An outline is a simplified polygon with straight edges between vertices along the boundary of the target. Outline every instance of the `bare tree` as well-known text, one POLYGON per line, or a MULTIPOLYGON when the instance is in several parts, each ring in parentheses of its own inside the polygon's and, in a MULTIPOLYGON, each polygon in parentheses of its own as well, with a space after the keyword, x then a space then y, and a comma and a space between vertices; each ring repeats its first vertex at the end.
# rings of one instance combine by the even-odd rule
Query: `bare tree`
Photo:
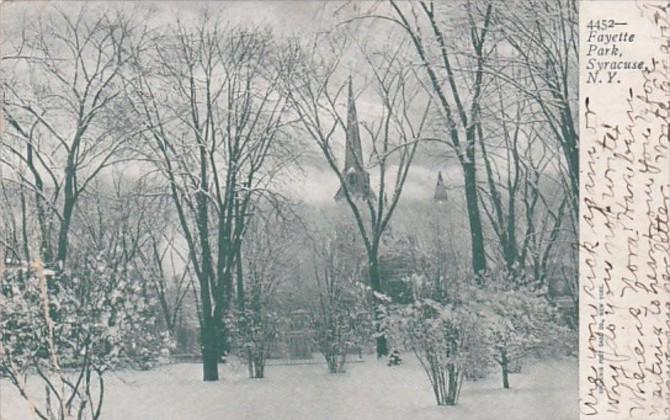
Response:
POLYGON ((436 3, 432 1, 400 2, 389 0, 390 12, 385 12, 379 8, 372 9, 358 18, 383 20, 398 25, 409 38, 423 70, 428 79, 423 85, 425 91, 437 104, 444 136, 433 140, 446 144, 454 152, 463 172, 466 203, 470 226, 473 271, 478 274, 486 269, 486 256, 484 246, 484 238, 477 191, 476 127, 480 118, 482 94, 486 81, 484 80, 486 63, 491 49, 489 45, 492 13, 492 3, 484 2, 484 12, 480 15, 469 2, 449 3, 436 3), (449 43, 458 27, 466 28, 456 39, 466 39, 465 46, 456 47, 449 43), (457 22, 449 21, 448 16, 459 16, 457 22))
POLYGON ((28 201, 26 189, 23 184, 12 182, 3 176, 2 172, 0 172, 0 207, 1 211, 4 216, 0 228, 0 245, 4 250, 2 257, 4 261, 30 261, 32 253, 30 252, 32 235, 29 230, 33 220, 30 204, 28 201))
POLYGON ((122 12, 93 12, 84 7, 74 14, 54 7, 30 24, 22 34, 23 40, 18 51, 3 58, 2 67, 7 74, 3 83, 2 111, 8 128, 0 140, 0 147, 7 152, 1 154, 0 163, 12 170, 9 180, 20 184, 31 193, 37 220, 39 236, 39 252, 47 265, 55 262, 64 263, 68 254, 68 238, 78 198, 104 169, 124 160, 121 150, 132 135, 127 128, 115 123, 112 115, 123 100, 122 89, 120 82, 122 72, 130 56, 127 52, 133 49, 141 40, 143 28, 135 26, 122 12))
MULTIPOLYGON (((141 261, 148 272, 148 279, 152 292, 157 298, 166 329, 173 338, 175 336, 177 327, 185 300, 191 288, 192 282, 192 273, 189 266, 190 262, 187 257, 183 255, 177 241, 179 237, 172 226, 166 227, 164 223, 160 230, 148 225, 148 246, 140 252, 141 261)), ((163 218, 161 222, 165 222, 167 218, 163 218)))
POLYGON ((514 7, 498 7, 495 22, 496 27, 501 33, 505 42, 513 48, 514 54, 504 57, 507 71, 500 71, 500 68, 489 68, 495 75, 514 87, 517 92, 530 99, 538 109, 549 131, 547 138, 553 138, 561 157, 562 178, 568 197, 569 213, 575 233, 578 212, 579 188, 579 155, 578 151, 579 137, 576 117, 578 80, 577 64, 578 59, 577 2, 573 0, 550 1, 544 0, 533 0, 514 3, 514 7))
POLYGON ((492 227, 505 268, 509 273, 520 273, 529 268, 537 287, 544 285, 549 269, 548 265, 561 238, 567 200, 562 190, 556 153, 544 140, 543 124, 539 121, 527 99, 514 102, 507 100, 511 94, 499 81, 496 85, 498 93, 496 99, 487 101, 488 112, 483 113, 483 120, 479 125, 486 125, 487 129, 477 128, 480 148, 487 184, 480 186, 480 197, 483 209, 492 227))
POLYGON ((238 294, 236 311, 230 317, 236 350, 240 356, 246 359, 250 378, 263 378, 266 359, 272 343, 276 338, 280 321, 275 304, 275 292, 281 284, 295 275, 294 243, 300 231, 301 223, 290 209, 288 203, 274 203, 262 202, 257 207, 257 214, 250 222, 241 253, 241 263, 236 274, 238 282, 237 290, 244 292, 238 294))
MULTIPOLYGON (((295 78, 289 89, 290 100, 305 132, 311 137, 322 152, 330 168, 340 181, 340 193, 352 213, 357 230, 364 245, 367 258, 367 270, 369 285, 375 293, 383 293, 383 288, 379 258, 382 239, 388 231, 389 225, 400 198, 427 120, 431 102, 420 103, 413 80, 415 76, 411 67, 404 64, 401 56, 402 44, 387 54, 366 54, 367 65, 372 75, 372 85, 380 105, 381 115, 372 123, 362 125, 372 148, 368 168, 377 170, 377 186, 360 188, 360 184, 352 183, 347 168, 342 168, 338 162, 335 135, 339 129, 349 132, 348 136, 359 137, 358 121, 355 116, 354 92, 351 81, 337 82, 338 60, 325 60, 320 63, 305 58, 301 78, 295 78), (348 90, 347 117, 343 117, 341 99, 344 90, 348 90)), ((377 340, 377 352, 380 357, 388 352, 385 336, 380 331, 377 340)), ((358 167, 363 168, 362 156, 350 152, 358 167)), ((310 51, 305 53, 318 56, 317 51, 310 51)), ((361 176, 367 181, 367 169, 361 176)), ((335 54, 341 46, 333 45, 335 54)))
POLYGON ((168 193, 175 207, 178 221, 187 245, 190 266, 198 280, 204 380, 218 380, 217 362, 221 349, 224 313, 231 309, 234 295, 234 278, 246 225, 251 217, 255 199, 266 192, 266 187, 290 156, 285 151, 284 133, 286 102, 281 93, 280 80, 287 71, 282 52, 269 32, 225 27, 205 14, 192 31, 180 24, 170 26, 153 39, 150 50, 135 59, 137 75, 130 83, 136 117, 146 130, 146 158, 167 182, 168 193))
POLYGON ((370 335, 370 320, 364 288, 362 268, 352 240, 356 235, 356 230, 338 228, 334 235, 323 235, 315 241, 314 275, 319 289, 318 303, 314 321, 316 340, 319 349, 325 359, 330 373, 343 373, 348 353, 356 347, 360 349, 370 335))

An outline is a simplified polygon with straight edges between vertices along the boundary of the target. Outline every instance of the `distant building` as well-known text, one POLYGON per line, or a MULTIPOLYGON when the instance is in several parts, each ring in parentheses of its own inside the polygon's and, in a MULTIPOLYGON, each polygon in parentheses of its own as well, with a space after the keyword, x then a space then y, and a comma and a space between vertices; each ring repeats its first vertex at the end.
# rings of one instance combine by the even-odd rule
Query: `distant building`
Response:
POLYGON ((355 103, 352 86, 351 78, 349 78, 348 87, 348 105, 345 152, 345 163, 342 173, 344 180, 344 185, 341 185, 334 197, 337 202, 345 198, 345 188, 353 199, 366 199, 372 195, 370 184, 369 174, 364 168, 362 149, 355 103))

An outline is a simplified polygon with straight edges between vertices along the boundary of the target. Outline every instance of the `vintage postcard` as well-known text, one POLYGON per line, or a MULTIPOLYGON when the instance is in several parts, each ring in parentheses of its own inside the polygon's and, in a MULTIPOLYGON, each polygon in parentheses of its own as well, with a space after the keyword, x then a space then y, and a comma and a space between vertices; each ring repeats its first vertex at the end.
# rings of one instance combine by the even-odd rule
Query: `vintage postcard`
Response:
POLYGON ((670 418, 670 5, 667 1, 491 0, 231 0, 216 1, 3 1, 0 10, 0 420, 650 420, 670 418))
POLYGON ((580 119, 581 193, 580 242, 580 411, 582 418, 607 419, 666 419, 670 417, 670 233, 669 225, 670 187, 670 3, 659 1, 620 2, 582 2, 580 21, 580 119))

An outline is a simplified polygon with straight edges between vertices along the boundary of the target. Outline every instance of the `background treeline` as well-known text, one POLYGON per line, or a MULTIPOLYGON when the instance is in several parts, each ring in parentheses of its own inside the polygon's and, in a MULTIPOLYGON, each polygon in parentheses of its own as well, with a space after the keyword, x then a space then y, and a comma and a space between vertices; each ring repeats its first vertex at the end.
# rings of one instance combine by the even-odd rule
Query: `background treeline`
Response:
POLYGON ((578 135, 576 125, 577 53, 575 1, 490 1, 470 2, 389 1, 326 3, 318 7, 326 25, 316 33, 276 34, 271 28, 227 22, 224 12, 205 11, 192 18, 154 19, 154 10, 139 4, 98 7, 70 4, 21 15, 3 27, 1 72, 3 127, 0 139, 0 273, 0 369, 28 399, 24 374, 34 372, 45 382, 46 404, 36 404, 40 418, 100 417, 106 371, 121 366, 150 367, 163 354, 192 351, 184 330, 196 330, 204 380, 217 380, 222 355, 233 353, 247 361, 250 377, 264 377, 265 358, 296 308, 309 312, 316 347, 323 353, 332 372, 341 371, 351 348, 374 348, 380 357, 394 347, 413 349, 426 369, 439 404, 455 404, 462 380, 484 374, 488 366, 500 366, 507 387, 509 373, 525 356, 570 348, 577 312, 578 135), (303 181, 319 173, 344 182, 343 153, 350 99, 359 106, 359 128, 373 194, 360 200, 345 188, 343 201, 311 203, 303 181), (418 172, 433 174, 425 187, 431 192, 439 169, 446 174, 449 200, 439 203, 414 197, 418 172))

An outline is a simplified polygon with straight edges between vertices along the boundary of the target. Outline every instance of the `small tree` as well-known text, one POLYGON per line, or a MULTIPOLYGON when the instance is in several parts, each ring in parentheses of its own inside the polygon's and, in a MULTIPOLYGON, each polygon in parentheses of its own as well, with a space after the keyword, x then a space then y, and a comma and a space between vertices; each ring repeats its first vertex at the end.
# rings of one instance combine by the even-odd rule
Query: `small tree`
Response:
POLYGON ((280 283, 293 274, 293 266, 292 246, 296 238, 295 228, 301 224, 287 203, 272 199, 270 202, 264 201, 254 208, 255 216, 250 222, 244 235, 247 239, 240 251, 239 263, 236 268, 237 290, 237 307, 227 318, 226 325, 232 338, 233 350, 246 359, 250 378, 263 378, 266 357, 271 344, 277 337, 281 318, 273 308, 275 304, 274 293, 280 283))
POLYGON ((347 247, 336 241, 330 241, 325 247, 320 259, 320 264, 315 264, 315 275, 319 288, 319 298, 317 314, 315 321, 316 342, 326 361, 330 373, 343 373, 347 355, 352 347, 361 345, 364 337, 370 336, 373 330, 370 312, 366 307, 365 296, 369 294, 366 286, 359 281, 362 275, 359 264, 347 256, 345 251, 347 247))

